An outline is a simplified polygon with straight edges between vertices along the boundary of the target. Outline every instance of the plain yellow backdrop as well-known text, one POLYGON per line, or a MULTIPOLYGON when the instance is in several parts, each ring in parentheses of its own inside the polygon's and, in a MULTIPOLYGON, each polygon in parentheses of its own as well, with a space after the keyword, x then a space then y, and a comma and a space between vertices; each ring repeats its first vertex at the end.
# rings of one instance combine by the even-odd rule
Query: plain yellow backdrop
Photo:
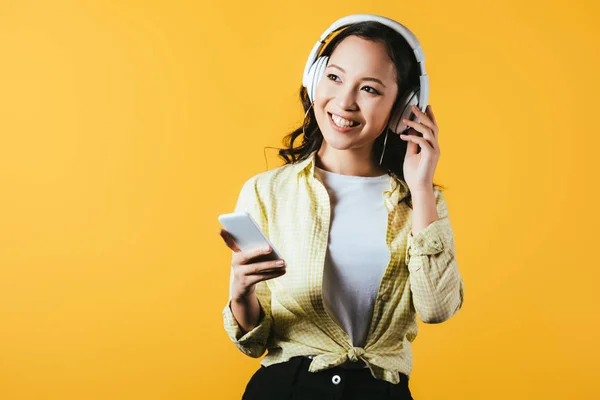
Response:
POLYGON ((263 153, 265 146, 282 146, 282 138, 301 123, 303 113, 297 96, 306 59, 321 33, 339 17, 356 13, 373 13, 396 19, 414 31, 423 46, 431 85, 430 101, 440 128, 441 156, 434 181, 443 184, 455 233, 459 267, 466 284, 464 308, 450 320, 437 326, 419 323, 410 388, 415 399, 597 399, 600 349, 598 230, 598 140, 600 5, 595 0, 482 2, 473 0, 393 2, 341 1, 256 2, 178 1, 2 1, 0 5, 0 399, 238 399, 260 362, 239 352, 225 334, 221 312, 228 299, 230 252, 217 234, 217 215, 232 211, 242 183, 254 174, 282 165, 273 149, 263 153))

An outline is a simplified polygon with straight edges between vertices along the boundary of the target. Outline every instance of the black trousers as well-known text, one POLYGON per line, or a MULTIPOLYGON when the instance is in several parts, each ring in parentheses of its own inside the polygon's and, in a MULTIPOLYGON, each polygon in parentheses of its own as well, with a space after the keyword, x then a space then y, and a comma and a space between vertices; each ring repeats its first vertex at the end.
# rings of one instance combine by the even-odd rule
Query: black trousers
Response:
POLYGON ((313 373, 307 370, 312 360, 306 357, 299 356, 292 358, 286 362, 278 363, 265 367, 261 365, 251 378, 246 387, 242 400, 363 400, 413 400, 408 386, 409 376, 400 373, 400 383, 396 384, 374 378, 368 368, 358 369, 347 369, 339 366, 313 373))

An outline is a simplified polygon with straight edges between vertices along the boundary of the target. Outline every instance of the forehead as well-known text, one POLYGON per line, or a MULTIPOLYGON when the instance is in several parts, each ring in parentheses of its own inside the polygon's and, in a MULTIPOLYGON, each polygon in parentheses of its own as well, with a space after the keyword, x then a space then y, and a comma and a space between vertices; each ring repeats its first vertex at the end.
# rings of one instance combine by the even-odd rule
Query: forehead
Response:
POLYGON ((395 73, 395 67, 387 52, 385 44, 368 40, 355 36, 348 36, 339 43, 329 58, 328 64, 336 64, 345 70, 347 74, 354 75, 372 74, 382 79, 388 79, 393 80, 395 73))

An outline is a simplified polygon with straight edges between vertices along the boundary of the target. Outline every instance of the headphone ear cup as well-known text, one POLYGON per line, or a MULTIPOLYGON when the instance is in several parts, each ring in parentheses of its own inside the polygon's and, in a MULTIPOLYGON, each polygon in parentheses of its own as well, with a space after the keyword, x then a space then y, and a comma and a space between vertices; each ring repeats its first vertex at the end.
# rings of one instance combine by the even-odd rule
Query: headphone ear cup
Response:
POLYGON ((403 119, 413 120, 414 113, 412 112, 411 107, 413 104, 418 106, 419 92, 418 90, 415 91, 413 90, 408 92, 408 94, 399 100, 397 106, 393 112, 388 125, 389 129, 396 134, 400 134, 405 132, 410 127, 403 123, 402 120, 403 119))
POLYGON ((320 56, 310 68, 308 74, 308 80, 309 84, 307 88, 309 98, 312 104, 316 96, 316 88, 324 74, 328 61, 328 56, 320 56))

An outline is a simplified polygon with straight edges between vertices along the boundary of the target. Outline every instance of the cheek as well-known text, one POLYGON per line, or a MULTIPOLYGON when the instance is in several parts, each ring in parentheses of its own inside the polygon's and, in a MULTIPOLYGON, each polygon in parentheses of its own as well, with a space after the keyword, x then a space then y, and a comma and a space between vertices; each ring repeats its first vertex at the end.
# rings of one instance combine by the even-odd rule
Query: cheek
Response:
POLYGON ((315 104, 315 118, 321 132, 324 130, 328 123, 327 118, 329 117, 328 116, 324 110, 320 107, 316 106, 316 102, 315 104))
POLYGON ((363 116, 366 120, 372 124, 379 125, 384 123, 389 113, 384 110, 386 110, 381 103, 377 102, 366 102, 362 104, 362 108, 363 116))
POLYGON ((329 100, 330 102, 330 98, 322 89, 321 91, 317 90, 315 97, 313 106, 315 114, 317 120, 322 120, 326 116, 325 109, 327 106, 329 100))
POLYGON ((368 105, 368 110, 366 112, 371 120, 376 121, 380 123, 384 123, 391 115, 392 108, 392 104, 388 102, 376 102, 368 105))
POLYGON ((322 80, 317 87, 315 94, 315 100, 314 98, 315 105, 319 104, 323 104, 325 100, 326 99, 331 97, 331 94, 329 93, 329 89, 326 84, 322 80))

